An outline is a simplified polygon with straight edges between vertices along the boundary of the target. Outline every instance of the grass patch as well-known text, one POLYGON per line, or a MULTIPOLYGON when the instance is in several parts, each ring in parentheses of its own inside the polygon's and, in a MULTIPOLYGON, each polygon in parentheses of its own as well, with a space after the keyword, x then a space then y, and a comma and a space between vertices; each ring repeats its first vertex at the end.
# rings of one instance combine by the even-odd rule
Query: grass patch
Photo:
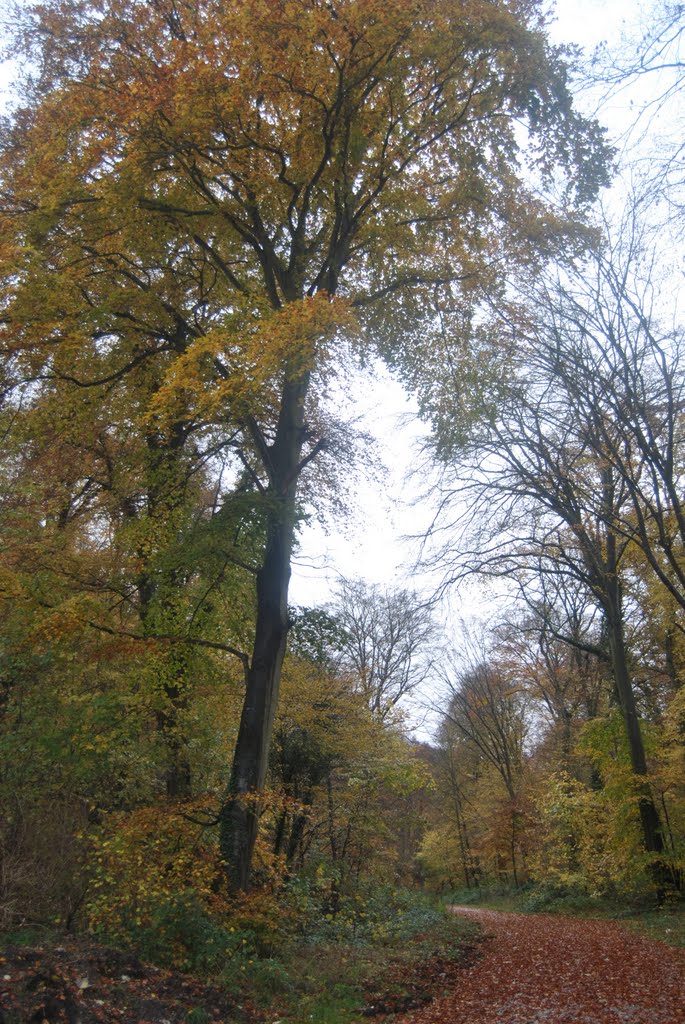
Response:
POLYGON ((685 947, 685 900, 673 899, 660 908, 655 907, 653 901, 649 899, 628 901, 603 897, 592 897, 578 890, 566 890, 542 886, 512 891, 493 889, 455 891, 442 898, 446 904, 471 906, 507 912, 527 913, 566 914, 570 916, 593 919, 614 920, 647 937, 678 947, 685 947))
POLYGON ((685 906, 682 904, 676 907, 666 907, 658 910, 636 911, 625 916, 617 915, 625 925, 643 935, 677 947, 685 947, 685 906))
POLYGON ((7 946, 27 947, 39 945, 43 942, 51 940, 53 936, 59 934, 57 930, 47 927, 49 926, 27 925, 12 929, 0 931, 0 948, 7 946))

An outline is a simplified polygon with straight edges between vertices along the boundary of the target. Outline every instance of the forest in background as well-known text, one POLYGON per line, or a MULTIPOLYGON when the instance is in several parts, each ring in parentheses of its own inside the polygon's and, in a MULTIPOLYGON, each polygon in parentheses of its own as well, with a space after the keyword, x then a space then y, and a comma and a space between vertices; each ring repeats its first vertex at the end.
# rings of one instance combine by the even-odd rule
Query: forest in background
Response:
MULTIPOLYGON (((597 204, 621 163, 598 121, 578 113, 571 84, 589 69, 547 39, 540 4, 403 0, 129 2, 24 5, 12 23, 17 99, 2 125, 0 577, 0 927, 90 932, 156 963, 270 991, 288 990, 285 944, 393 944, 437 924, 434 907, 405 890, 522 891, 531 908, 613 900, 677 905, 685 866, 685 490, 685 372, 674 267, 682 238, 683 148, 661 131, 661 147, 635 166, 618 217, 597 204), (422 457, 435 518, 422 555, 443 593, 474 578, 510 588, 487 624, 448 641, 426 594, 344 579, 323 608, 291 607, 287 587, 300 524, 354 503, 354 479, 374 458, 369 438, 335 408, 346 373, 382 358, 415 398, 431 431, 422 457), (412 740, 412 704, 438 692, 440 725, 431 743, 412 740)), ((647 34, 619 52, 597 53, 591 73, 612 95, 636 80, 652 82, 634 130, 642 132, 682 89, 682 4, 657 4, 647 34)))

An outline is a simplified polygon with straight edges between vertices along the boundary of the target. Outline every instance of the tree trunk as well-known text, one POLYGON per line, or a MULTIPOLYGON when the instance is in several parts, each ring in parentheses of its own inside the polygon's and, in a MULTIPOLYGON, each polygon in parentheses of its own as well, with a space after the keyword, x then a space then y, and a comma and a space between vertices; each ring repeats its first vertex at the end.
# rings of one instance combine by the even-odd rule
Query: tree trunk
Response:
POLYGON ((463 875, 466 888, 470 889, 472 885, 470 862, 471 857, 468 837, 462 811, 462 804, 460 788, 457 780, 456 769, 451 751, 449 755, 449 775, 451 787, 451 792, 456 821, 463 875))
POLYGON ((632 770, 638 780, 638 790, 639 810, 644 846, 647 851, 658 854, 663 853, 664 849, 660 819, 649 787, 647 763, 627 660, 622 622, 619 610, 608 601, 608 632, 616 692, 623 717, 628 744, 632 770))
POLYGON ((289 818, 288 813, 284 811, 280 814, 275 833, 273 848, 274 857, 279 857, 285 841, 286 831, 289 818))
POLYGON ((469 860, 471 859, 468 851, 468 838, 465 830, 459 801, 455 797, 455 811, 458 836, 463 875, 466 888, 471 889, 472 883, 469 860))
MULTIPOLYGON (((192 777, 187 738, 184 727, 184 716, 188 709, 189 685, 188 652, 183 646, 175 645, 167 654, 160 695, 164 705, 156 711, 156 725, 163 742, 166 755, 166 763, 164 771, 164 780, 166 795, 171 800, 188 799, 192 794, 192 777)), ((140 605, 139 613, 144 632, 149 628, 153 603, 158 600, 157 588, 151 573, 146 572, 139 577, 138 586, 140 605)), ((168 612, 172 624, 174 619, 169 603, 162 601, 160 613, 168 612)), ((157 627, 153 624, 151 630, 153 636, 157 627)))
MULTIPOLYGON (((161 571, 156 559, 166 543, 174 540, 174 532, 167 527, 182 509, 185 499, 185 481, 187 467, 183 459, 183 447, 186 440, 182 424, 176 422, 171 428, 169 441, 163 442, 155 432, 146 436, 147 459, 145 496, 147 520, 151 525, 151 534, 137 550, 141 568, 136 584, 139 602, 139 614, 144 633, 176 632, 179 615, 178 596, 183 591, 184 581, 182 574, 175 569, 161 571)), ((164 670, 161 674, 161 696, 164 702, 156 714, 157 727, 164 744, 166 755, 164 782, 167 797, 171 800, 183 800, 192 796, 192 778, 187 737, 185 733, 184 718, 188 708, 190 691, 189 652, 184 645, 175 645, 166 653, 164 670)), ((126 518, 133 521, 140 513, 135 504, 125 509, 126 518)))
POLYGON ((266 778, 270 745, 279 692, 281 669, 286 647, 288 625, 288 596, 291 557, 296 524, 296 492, 305 435, 304 406, 310 374, 302 374, 295 380, 286 380, 282 395, 281 408, 274 441, 264 452, 263 461, 270 482, 264 499, 267 504, 267 532, 263 561, 256 580, 257 607, 253 651, 246 677, 246 690, 227 796, 220 813, 220 850, 230 888, 246 891, 249 887, 251 867, 259 820, 258 799, 266 778))
POLYGON ((164 742, 167 754, 167 765, 165 771, 165 788, 167 797, 171 800, 179 800, 188 799, 192 794, 192 776, 188 750, 188 742, 182 724, 182 717, 188 706, 188 690, 186 677, 182 673, 181 669, 177 669, 178 675, 178 684, 164 683, 164 696, 168 702, 164 710, 160 711, 157 716, 158 727, 164 742))
POLYGON ((289 870, 292 869, 296 858, 301 849, 302 838, 307 820, 306 814, 301 813, 294 818, 292 826, 286 854, 286 863, 289 870))
MULTIPOLYGON (((662 897, 668 872, 661 856, 665 852, 660 820, 649 785, 647 764, 626 652, 623 623, 622 594, 616 536, 611 526, 607 525, 605 532, 605 567, 603 583, 603 606, 616 693, 623 717, 632 769, 637 781, 639 814, 644 848, 648 852, 656 855, 651 871, 659 899, 662 897)), ((608 467, 602 471, 603 500, 605 508, 605 521, 609 525, 616 505, 612 468, 608 467)))

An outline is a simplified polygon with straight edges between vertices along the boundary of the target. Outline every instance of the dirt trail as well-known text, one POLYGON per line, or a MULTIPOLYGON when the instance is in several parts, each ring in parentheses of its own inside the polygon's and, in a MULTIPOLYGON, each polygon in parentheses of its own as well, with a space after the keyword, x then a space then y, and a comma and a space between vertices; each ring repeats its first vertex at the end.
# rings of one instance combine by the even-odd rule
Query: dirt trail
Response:
POLYGON ((454 912, 478 919, 486 933, 482 958, 461 973, 457 989, 423 1009, 395 1019, 397 1024, 578 1024, 685 1024, 685 952, 632 934, 613 922, 584 920, 553 916, 515 914, 455 907, 454 912))

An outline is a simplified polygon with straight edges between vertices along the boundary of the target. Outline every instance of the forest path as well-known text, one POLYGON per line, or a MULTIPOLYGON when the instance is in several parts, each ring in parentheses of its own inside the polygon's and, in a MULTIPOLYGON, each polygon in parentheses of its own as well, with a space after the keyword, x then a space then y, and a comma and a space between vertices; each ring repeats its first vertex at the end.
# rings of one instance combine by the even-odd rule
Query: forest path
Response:
POLYGON ((685 1024, 685 951, 632 934, 614 922, 579 919, 557 916, 508 913, 453 906, 453 912, 477 919, 486 934, 480 959, 462 972, 455 990, 418 1011, 396 1018, 396 1024, 578 1024, 685 1024))

